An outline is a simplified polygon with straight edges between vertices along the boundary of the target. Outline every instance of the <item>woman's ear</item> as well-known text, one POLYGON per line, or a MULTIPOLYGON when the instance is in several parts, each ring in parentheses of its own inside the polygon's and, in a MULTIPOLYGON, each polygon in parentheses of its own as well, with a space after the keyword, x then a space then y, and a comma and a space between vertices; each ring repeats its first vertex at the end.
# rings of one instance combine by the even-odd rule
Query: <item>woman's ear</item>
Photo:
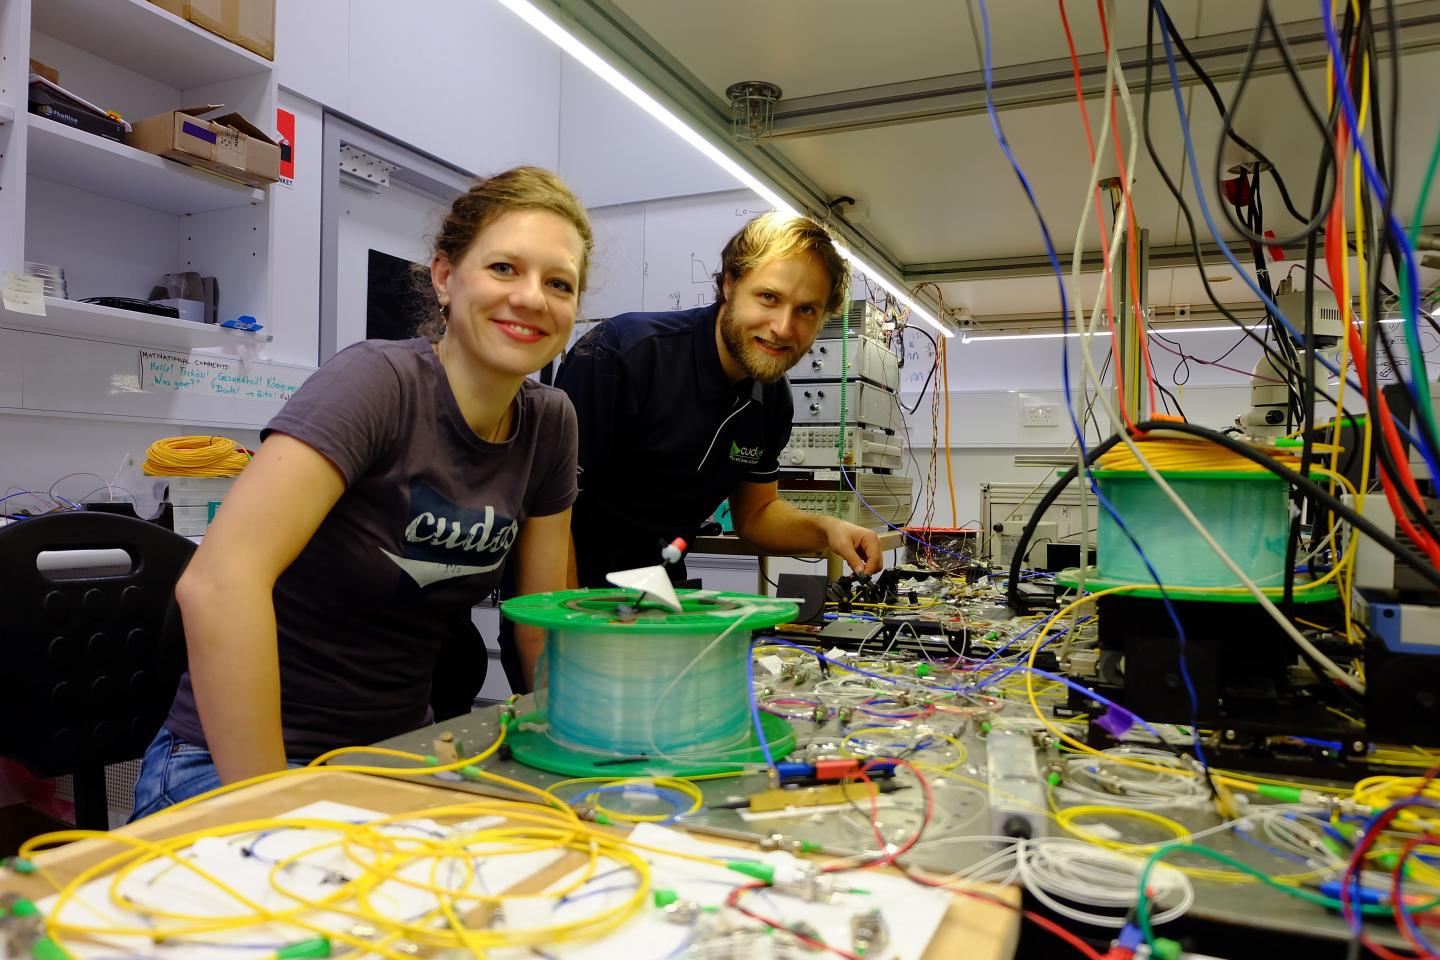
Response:
POLYGON ((453 265, 446 253, 440 252, 433 257, 430 267, 432 282, 437 298, 442 307, 447 305, 450 297, 448 289, 448 285, 453 271, 453 265))

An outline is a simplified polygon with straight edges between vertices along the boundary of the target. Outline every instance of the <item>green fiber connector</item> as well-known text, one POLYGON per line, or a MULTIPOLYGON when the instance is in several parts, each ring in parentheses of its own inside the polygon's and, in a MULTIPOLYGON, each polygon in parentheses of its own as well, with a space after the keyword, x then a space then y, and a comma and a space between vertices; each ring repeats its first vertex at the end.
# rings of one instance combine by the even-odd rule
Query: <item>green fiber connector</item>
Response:
MULTIPOLYGON (((1386 851, 1375 856, 1375 860, 1382 868, 1388 872, 1393 872, 1400 863, 1400 858, 1398 853, 1394 851, 1386 851)), ((1403 875, 1407 877, 1411 877, 1411 862, 1407 859, 1402 870, 1403 875)))
POLYGON ((981 721, 980 728, 982 733, 987 734, 992 730, 992 724, 988 721, 981 721))
POLYGON ((73 960, 72 955, 59 944, 47 936, 42 936, 31 945, 31 953, 33 960, 73 960))
POLYGON ((915 665, 914 672, 917 677, 925 677, 931 673, 931 669, 929 665, 925 663, 915 665))
POLYGON ((11 904, 11 912, 14 917, 27 917, 37 915, 39 911, 35 904, 31 900, 24 898, 19 898, 11 904))
POLYGON ((331 954, 331 944, 328 938, 319 937, 304 940, 288 945, 277 950, 275 955, 278 960, 315 960, 315 958, 328 958, 331 954))
POLYGON ((769 864, 752 861, 728 861, 726 865, 728 869, 751 877, 767 884, 773 884, 774 876, 774 867, 769 864))
POLYGON ((1277 437, 1274 441, 1275 447, 1288 448, 1298 448, 1303 446, 1303 440, 1299 438, 1277 437))
POLYGON ((1349 842, 1353 844, 1357 841, 1359 833, 1359 829, 1354 823, 1342 820, 1333 824, 1333 827, 1349 842))
POLYGON ((607 826, 613 825, 613 822, 606 814, 597 812, 594 817, 594 822, 600 825, 607 826))
POLYGON ((678 901, 679 897, 675 890, 667 889, 655 889, 653 895, 653 901, 656 908, 662 909, 667 906, 678 901))
POLYGON ((479 768, 473 765, 462 766, 459 772, 464 780, 473 782, 481 780, 479 768))
POLYGON ((821 847, 818 843, 802 840, 800 843, 800 851, 803 853, 812 853, 819 852, 821 847))
POLYGON ((1180 943, 1174 940, 1166 938, 1156 938, 1152 951, 1152 956, 1159 960, 1180 960, 1184 952, 1180 943))
POLYGON ((1301 802, 1301 789, 1297 787, 1265 784, 1257 785, 1257 791, 1260 795, 1280 802, 1293 804, 1301 802))
POLYGON ((429 766, 437 766, 439 762, 438 758, 433 755, 424 755, 424 763, 429 766))
POLYGON ((1061 774, 1057 771, 1050 771, 1047 775, 1047 783, 1052 787, 1056 787, 1060 786, 1062 779, 1061 774))
POLYGON ((20 874, 32 874, 36 873, 37 869, 36 865, 29 859, 21 857, 14 857, 8 864, 11 869, 20 874))
POLYGON ((1000 635, 998 631, 992 631, 989 632, 982 638, 984 642, 989 642, 998 639, 1000 635))

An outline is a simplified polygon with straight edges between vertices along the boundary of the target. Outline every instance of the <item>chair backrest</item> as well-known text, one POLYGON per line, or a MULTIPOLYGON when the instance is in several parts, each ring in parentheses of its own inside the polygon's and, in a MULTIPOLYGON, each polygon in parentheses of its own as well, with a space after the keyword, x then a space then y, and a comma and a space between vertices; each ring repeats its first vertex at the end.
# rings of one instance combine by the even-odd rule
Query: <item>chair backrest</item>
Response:
POLYGON ((175 584, 196 546, 186 538, 141 520, 96 511, 45 515, 0 527, 0 651, 10 680, 6 697, 0 698, 0 754, 17 758, 42 777, 140 757, 167 714, 186 661, 182 627, 174 596, 175 584), (74 566, 97 556, 76 551, 110 551, 120 564, 100 570, 74 566))

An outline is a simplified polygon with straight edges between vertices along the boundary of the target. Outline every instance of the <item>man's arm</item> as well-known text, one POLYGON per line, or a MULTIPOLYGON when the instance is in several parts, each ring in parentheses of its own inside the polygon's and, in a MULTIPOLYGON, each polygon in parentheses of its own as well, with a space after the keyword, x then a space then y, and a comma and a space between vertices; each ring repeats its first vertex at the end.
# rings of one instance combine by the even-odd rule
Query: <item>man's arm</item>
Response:
POLYGON ((837 518, 803 513, 778 498, 777 483, 741 482, 729 497, 736 534, 766 553, 784 554, 828 549, 842 558, 858 573, 874 574, 882 570, 883 560, 878 538, 874 532, 837 518))

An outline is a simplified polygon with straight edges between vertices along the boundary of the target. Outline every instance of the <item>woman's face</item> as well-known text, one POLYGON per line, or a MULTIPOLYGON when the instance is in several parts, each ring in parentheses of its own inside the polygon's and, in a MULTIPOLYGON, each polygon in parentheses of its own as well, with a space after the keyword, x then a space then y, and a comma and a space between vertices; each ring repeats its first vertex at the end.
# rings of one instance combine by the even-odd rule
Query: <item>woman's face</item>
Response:
POLYGON ((579 279, 584 249, 579 233, 569 221, 549 210, 519 210, 506 213, 479 233, 455 263, 441 253, 432 262, 432 277, 439 300, 449 305, 446 338, 460 347, 471 364, 500 375, 523 377, 543 367, 563 349, 573 329, 578 306, 579 279))

